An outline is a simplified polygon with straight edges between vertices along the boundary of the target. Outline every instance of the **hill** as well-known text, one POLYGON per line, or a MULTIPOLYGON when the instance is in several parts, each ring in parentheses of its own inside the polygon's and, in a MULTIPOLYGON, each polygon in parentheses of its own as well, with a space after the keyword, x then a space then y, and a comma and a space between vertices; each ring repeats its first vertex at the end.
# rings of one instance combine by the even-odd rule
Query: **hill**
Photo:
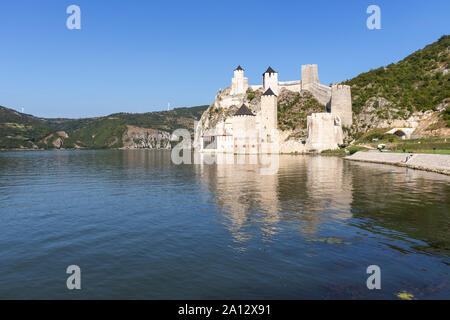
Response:
MULTIPOLYGON (((208 106, 198 106, 190 108, 180 108, 168 111, 139 114, 124 113, 114 114, 104 117, 77 119, 52 119, 38 118, 31 115, 23 114, 11 109, 0 107, 0 149, 19 149, 86 148, 94 149, 111 148, 122 148, 124 144, 132 145, 123 140, 124 136, 135 141, 134 146, 156 147, 156 143, 151 145, 147 142, 154 138, 162 135, 167 138, 169 133, 179 128, 185 128, 193 132, 194 121, 199 119, 208 106), (133 128, 133 136, 126 136, 128 128, 133 128), (153 129, 151 131, 145 129, 153 129)), ((163 147, 159 143, 157 147, 163 147)))
POLYGON ((450 127, 449 115, 450 111, 450 76, 449 71, 450 57, 449 53, 450 47, 450 35, 445 35, 437 41, 414 53, 397 63, 369 71, 343 83, 351 86, 353 105, 353 110, 355 114, 355 125, 352 133, 360 133, 372 128, 407 125, 404 120, 417 120, 425 114, 430 115, 434 112, 441 112, 434 123, 430 124, 430 129, 441 127, 450 127))

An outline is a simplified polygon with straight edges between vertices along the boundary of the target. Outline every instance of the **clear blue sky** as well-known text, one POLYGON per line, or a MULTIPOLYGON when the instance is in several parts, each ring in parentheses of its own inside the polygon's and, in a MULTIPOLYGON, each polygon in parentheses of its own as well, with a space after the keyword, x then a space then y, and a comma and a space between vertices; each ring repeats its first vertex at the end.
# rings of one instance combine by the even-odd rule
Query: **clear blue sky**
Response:
POLYGON ((145 112, 165 109, 169 100, 173 106, 191 106, 211 103, 217 90, 229 86, 234 68, 239 64, 243 66, 251 84, 261 84, 261 75, 269 65, 279 72, 279 79, 283 81, 299 79, 301 64, 318 64, 321 82, 325 84, 342 81, 374 68, 394 62, 450 33, 450 0, 370 1, 315 1, 213 0, 202 1, 82 0, 13 0, 0 2, 0 104, 18 110, 24 107, 26 113, 46 117, 81 117, 105 115, 117 112, 145 112), (68 30, 66 26, 66 9, 71 3, 81 7, 82 30, 68 30), (368 30, 366 9, 371 3, 381 7, 382 30, 368 30))

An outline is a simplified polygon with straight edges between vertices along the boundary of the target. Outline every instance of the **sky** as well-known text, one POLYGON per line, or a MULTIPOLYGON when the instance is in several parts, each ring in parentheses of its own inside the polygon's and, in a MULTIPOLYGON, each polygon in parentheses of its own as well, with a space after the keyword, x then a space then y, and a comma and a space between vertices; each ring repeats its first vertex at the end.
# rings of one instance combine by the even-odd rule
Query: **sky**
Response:
POLYGON ((241 64, 251 84, 261 84, 263 72, 270 66, 278 72, 280 81, 300 80, 302 64, 318 64, 320 81, 326 85, 352 78, 363 72, 395 62, 450 33, 450 0, 345 1, 259 0, 196 1, 88 0, 6 0, 0 2, 0 105, 42 117, 61 117, 78 118, 107 115, 118 112, 136 113, 165 110, 170 101, 172 107, 194 106, 212 103, 218 90, 230 86, 234 68, 241 64), (65 11, 72 4, 81 8, 81 30, 69 30, 65 24, 69 16, 65 11), (366 11, 369 5, 379 5, 381 12, 381 30, 368 30, 366 23, 370 15, 366 11))

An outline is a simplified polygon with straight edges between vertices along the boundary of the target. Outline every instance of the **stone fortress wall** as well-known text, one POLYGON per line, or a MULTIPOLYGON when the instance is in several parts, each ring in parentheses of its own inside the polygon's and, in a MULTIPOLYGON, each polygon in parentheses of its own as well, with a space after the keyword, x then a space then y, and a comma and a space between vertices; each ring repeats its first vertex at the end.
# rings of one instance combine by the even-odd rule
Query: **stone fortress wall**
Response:
POLYGON ((269 77, 269 73, 264 75, 264 85, 254 85, 248 86, 253 90, 264 89, 264 91, 269 87, 274 89, 275 94, 278 94, 278 90, 284 89, 296 92, 303 90, 309 91, 320 103, 326 105, 328 111, 340 117, 343 126, 349 127, 353 124, 352 117, 352 109, 351 90, 349 86, 345 85, 333 85, 330 87, 320 83, 317 64, 310 65, 302 65, 301 70, 301 80, 282 82, 277 81, 278 77, 275 78, 269 77))
POLYGON ((301 80, 296 80, 298 81, 291 81, 283 82, 279 82, 279 88, 289 90, 295 92, 300 92, 301 90, 301 80))
POLYGON ((339 117, 330 113, 314 113, 307 117, 308 135, 308 145, 310 149, 316 150, 321 151, 319 150, 333 149, 333 146, 338 146, 343 144, 343 132, 339 117))
POLYGON ((301 66, 301 80, 278 82, 278 73, 269 67, 263 75, 263 85, 249 85, 248 80, 244 75, 244 70, 239 66, 235 69, 231 87, 218 91, 214 103, 214 108, 218 110, 236 106, 242 105, 249 88, 255 91, 260 89, 264 92, 259 105, 254 107, 255 114, 251 116, 244 115, 234 116, 224 122, 219 121, 211 127, 205 113, 201 120, 203 124, 196 128, 194 145, 202 149, 201 144, 202 137, 215 136, 218 143, 216 151, 223 152, 245 153, 249 154, 262 153, 268 143, 272 138, 271 131, 279 132, 281 139, 279 149, 282 153, 300 152, 311 150, 319 151, 329 149, 337 149, 343 142, 343 133, 342 126, 350 127, 352 123, 352 113, 351 90, 349 86, 343 85, 333 85, 329 87, 320 83, 317 64, 301 66), (294 92, 308 91, 322 104, 327 106, 327 112, 310 114, 307 118, 308 136, 306 143, 289 138, 277 130, 277 97, 282 88, 294 92), (245 135, 253 129, 261 131, 256 140, 245 135))

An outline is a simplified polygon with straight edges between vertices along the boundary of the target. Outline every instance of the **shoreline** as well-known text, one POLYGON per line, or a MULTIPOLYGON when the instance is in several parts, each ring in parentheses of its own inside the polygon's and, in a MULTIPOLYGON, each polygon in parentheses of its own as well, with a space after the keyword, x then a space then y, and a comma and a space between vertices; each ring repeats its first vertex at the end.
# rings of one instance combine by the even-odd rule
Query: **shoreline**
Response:
POLYGON ((373 151, 361 152, 361 151, 344 158, 346 160, 360 162, 374 163, 399 166, 413 169, 432 172, 441 174, 450 175, 450 155, 436 154, 408 153, 396 153, 373 151))

